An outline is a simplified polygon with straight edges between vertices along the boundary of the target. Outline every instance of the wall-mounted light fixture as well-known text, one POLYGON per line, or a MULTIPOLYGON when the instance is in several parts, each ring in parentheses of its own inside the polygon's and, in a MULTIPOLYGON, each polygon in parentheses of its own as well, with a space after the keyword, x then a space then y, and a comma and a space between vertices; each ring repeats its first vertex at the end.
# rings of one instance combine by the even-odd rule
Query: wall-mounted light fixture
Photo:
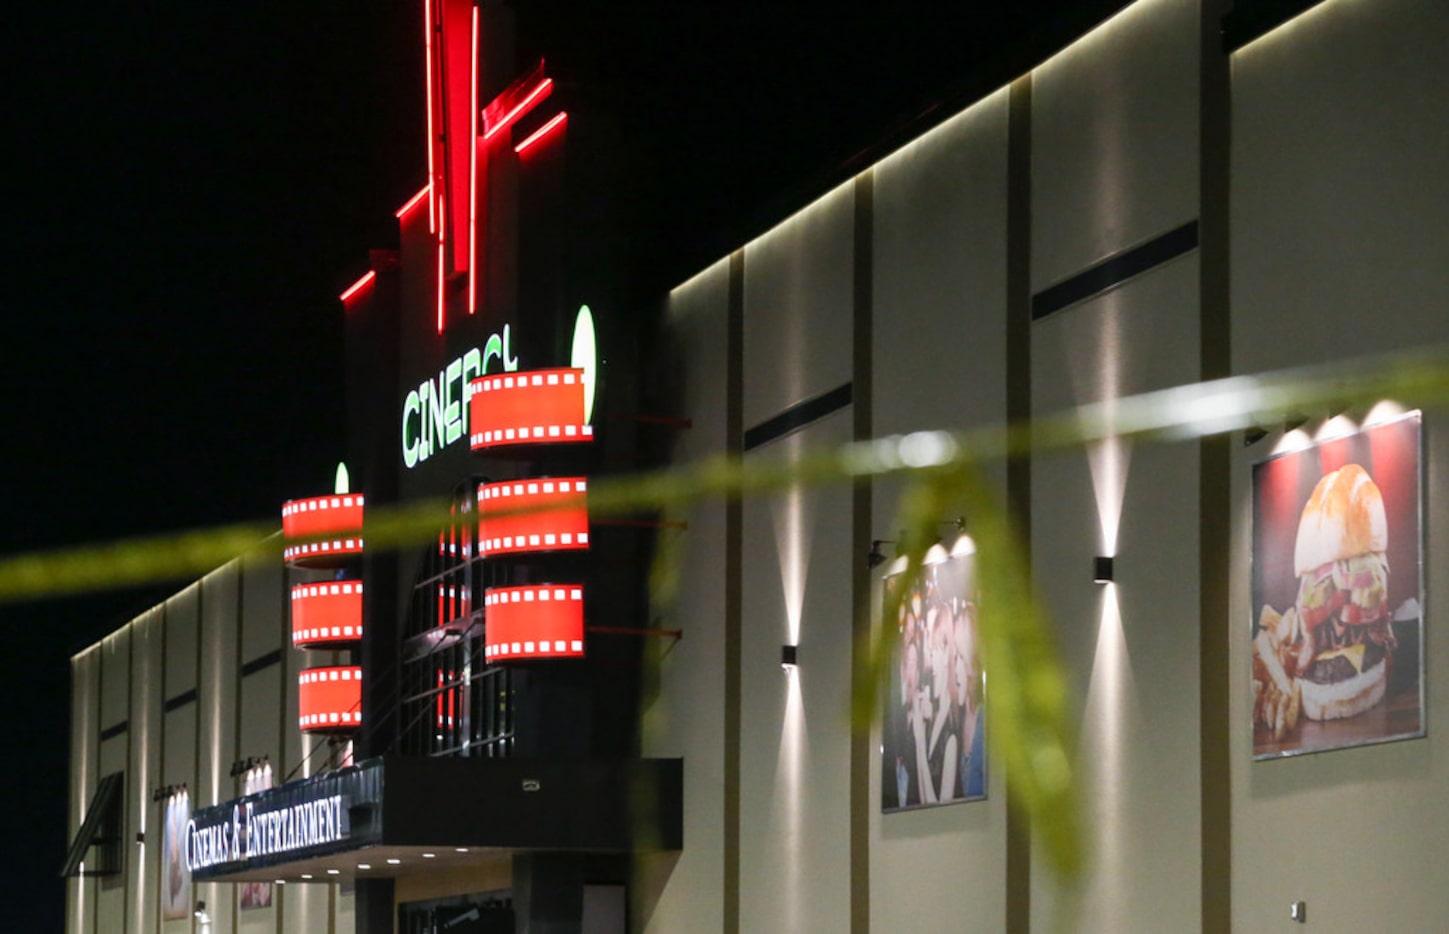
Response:
POLYGON ((137 832, 135 835, 135 843, 138 845, 143 845, 145 842, 145 832, 137 832))
POLYGON ((1269 434, 1268 430, 1260 426, 1255 425, 1244 430, 1243 446, 1247 447, 1251 446, 1264 439, 1269 434))
POLYGON ((182 783, 159 787, 153 790, 152 795, 152 802, 158 802, 178 794, 182 794, 187 792, 187 787, 186 783, 182 783))
POLYGON ((254 756, 236 760, 232 763, 229 775, 234 778, 244 774, 256 768, 259 768, 269 764, 269 756, 254 756))
POLYGON ((879 547, 883 544, 895 544, 897 540, 873 540, 867 558, 867 564, 868 568, 876 568, 887 560, 887 558, 879 547))
POLYGON ((195 916, 201 924, 210 924, 211 919, 206 909, 206 903, 199 899, 196 903, 194 913, 195 916))
POLYGON ((797 666, 797 646, 788 644, 781 647, 781 664, 782 670, 789 672, 794 670, 797 666))
POLYGON ((1110 556, 1095 556, 1094 561, 1093 582, 1098 583, 1111 583, 1114 579, 1114 558, 1110 556))

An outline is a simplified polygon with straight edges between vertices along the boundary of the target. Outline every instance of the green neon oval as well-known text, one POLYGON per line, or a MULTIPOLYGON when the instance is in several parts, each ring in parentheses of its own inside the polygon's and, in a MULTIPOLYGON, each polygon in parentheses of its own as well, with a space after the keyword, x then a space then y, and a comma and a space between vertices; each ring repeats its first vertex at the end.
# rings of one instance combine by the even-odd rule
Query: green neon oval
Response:
POLYGON ((587 305, 583 305, 577 314, 569 366, 583 370, 583 382, 585 398, 585 423, 591 422, 596 390, 597 360, 596 335, 592 313, 587 305))

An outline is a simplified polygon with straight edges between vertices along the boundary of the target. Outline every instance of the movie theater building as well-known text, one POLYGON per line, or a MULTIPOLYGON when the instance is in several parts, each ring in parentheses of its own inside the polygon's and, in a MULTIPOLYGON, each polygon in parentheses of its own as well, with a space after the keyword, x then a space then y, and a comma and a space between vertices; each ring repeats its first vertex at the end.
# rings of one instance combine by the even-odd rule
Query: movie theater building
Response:
MULTIPOLYGON (((423 198, 400 212, 400 255, 374 254, 374 275, 346 298, 355 425, 348 461, 368 507, 424 495, 456 496, 461 518, 430 551, 243 563, 221 568, 74 659, 71 931, 286 930, 614 930, 1049 930, 1069 919, 1089 931, 1265 931, 1299 922, 1326 930, 1438 930, 1449 906, 1439 842, 1449 837, 1449 758, 1438 752, 1449 651, 1430 631, 1445 533, 1443 409, 1411 397, 1317 412, 1202 441, 1142 444, 1119 438, 988 467, 988 479, 1019 520, 1067 674, 1088 865, 1074 891, 1057 884, 1019 813, 987 728, 991 661, 976 648, 973 516, 945 514, 928 534, 940 540, 919 583, 893 577, 897 482, 807 488, 696 505, 670 540, 683 550, 679 595, 670 606, 647 606, 639 580, 602 563, 601 536, 621 536, 608 553, 648 554, 650 532, 587 522, 590 550, 500 550, 487 530, 492 493, 611 472, 658 441, 625 419, 584 418, 594 441, 474 447, 511 403, 478 403, 489 380, 589 370, 572 339, 586 303, 611 366, 595 367, 596 405, 619 414, 649 409, 618 347, 608 275, 529 276, 533 208, 569 210, 568 199, 529 201, 537 167, 515 148, 557 111, 530 110, 498 159, 483 118, 487 250, 463 253, 478 271, 476 307, 458 270, 454 167, 468 159, 440 148, 423 198), (510 615, 502 591, 582 581, 584 655, 541 658, 513 648, 513 633, 563 623, 510 615), (342 586, 357 567, 365 632, 357 645, 294 639, 297 588, 342 586), (335 711, 298 707, 311 671, 360 667, 360 725, 320 733, 298 719, 335 711), (879 627, 894 650, 878 723, 852 727, 845 710, 865 626, 879 627), (174 902, 165 824, 186 819, 204 829, 179 902, 209 918, 163 919, 174 902), (640 652, 658 657, 658 687, 638 693, 640 652), (623 815, 639 782, 657 790, 654 808, 623 815), (881 619, 886 590, 906 586, 898 615, 881 619), (517 247, 517 280, 500 256, 517 247)), ((840 168, 786 216, 686 275, 662 300, 684 382, 673 413, 693 426, 669 438, 678 464, 721 453, 764 463, 857 439, 993 425, 1199 381, 1340 362, 1449 340, 1449 179, 1445 173, 1449 10, 1433 0, 1139 0, 1000 62, 998 72, 953 89, 908 132, 840 168)), ((571 111, 563 136, 542 136, 544 159, 575 152, 590 124, 571 111)), ((510 110, 536 86, 480 82, 510 110)))

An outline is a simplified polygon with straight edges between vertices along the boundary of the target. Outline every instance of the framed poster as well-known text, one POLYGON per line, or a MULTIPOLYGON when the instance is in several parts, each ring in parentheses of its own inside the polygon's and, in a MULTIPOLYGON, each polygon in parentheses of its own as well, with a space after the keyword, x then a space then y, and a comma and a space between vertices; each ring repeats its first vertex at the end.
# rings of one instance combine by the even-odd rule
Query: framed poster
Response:
POLYGON ((1425 734, 1422 592, 1421 414, 1417 411, 1257 463, 1253 468, 1252 623, 1253 756, 1265 759, 1421 736, 1425 734))
MULTIPOLYGON (((895 618, 885 619, 890 671, 882 728, 882 811, 889 812, 986 798, 985 723, 985 676, 979 660, 973 542, 962 535, 949 553, 939 545, 928 552, 921 577, 901 599, 895 618)), ((886 608, 897 588, 906 587, 904 575, 897 570, 884 578, 886 608)))
POLYGON ((191 900, 191 877, 187 867, 185 849, 187 826, 190 820, 191 812, 188 793, 184 789, 165 798, 161 878, 162 918, 167 921, 190 919, 194 912, 191 900))

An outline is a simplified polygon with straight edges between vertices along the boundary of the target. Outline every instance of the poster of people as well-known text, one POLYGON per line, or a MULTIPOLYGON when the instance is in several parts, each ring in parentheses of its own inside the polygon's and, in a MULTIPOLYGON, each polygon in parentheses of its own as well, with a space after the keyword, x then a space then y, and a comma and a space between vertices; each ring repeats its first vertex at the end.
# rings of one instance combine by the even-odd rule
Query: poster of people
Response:
POLYGON ((1255 759, 1273 758, 1424 735, 1423 606, 1421 566, 1420 413, 1416 411, 1258 463, 1253 470, 1252 652, 1253 750, 1255 759))
MULTIPOLYGON (((252 881, 238 883, 240 910, 250 910, 270 907, 272 903, 273 883, 252 881)), ((244 774, 242 792, 244 796, 272 788, 272 771, 269 762, 247 770, 244 774)))
MULTIPOLYGON (((882 810, 888 812, 986 798, 984 675, 979 661, 973 543, 963 535, 948 554, 940 545, 928 552, 922 577, 901 596, 898 612, 884 620, 890 651, 890 674, 883 721, 882 810)), ((897 588, 906 587, 906 577, 897 571, 885 578, 887 613, 897 588)))
POLYGON ((162 915, 164 920, 185 920, 192 918, 191 881, 185 858, 186 829, 191 817, 189 794, 183 790, 166 797, 164 813, 161 887, 162 893, 162 915))

